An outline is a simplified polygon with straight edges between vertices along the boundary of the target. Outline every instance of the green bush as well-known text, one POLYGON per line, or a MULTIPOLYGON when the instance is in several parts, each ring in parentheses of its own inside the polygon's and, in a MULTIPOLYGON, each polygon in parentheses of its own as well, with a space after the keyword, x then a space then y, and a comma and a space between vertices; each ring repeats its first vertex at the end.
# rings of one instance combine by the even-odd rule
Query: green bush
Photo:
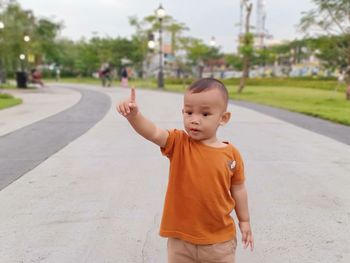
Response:
POLYGON ((170 77, 165 79, 166 84, 182 85, 183 84, 189 85, 195 80, 192 78, 178 78, 170 77))
MULTIPOLYGON (((320 78, 316 79, 312 78, 251 78, 247 80, 247 86, 262 86, 295 87, 316 89, 327 90, 332 90, 336 88, 338 84, 334 78, 320 78)), ((240 79, 227 79, 223 81, 225 85, 239 85, 240 79)), ((342 85, 337 88, 343 91, 345 90, 345 85, 342 85)))
MULTIPOLYGON (((337 87, 338 84, 336 78, 326 77, 316 77, 318 78, 310 77, 297 77, 295 78, 250 78, 246 81, 248 86, 260 86, 291 87, 310 88, 315 89, 328 90, 332 90, 336 88, 341 91, 345 91, 345 85, 340 85, 342 86, 337 87)), ((166 84, 182 85, 184 84, 189 85, 196 79, 192 78, 181 79, 177 78, 166 78, 165 80, 166 84)), ((240 82, 240 78, 233 78, 227 79, 222 80, 225 85, 229 85, 238 86, 240 82)))

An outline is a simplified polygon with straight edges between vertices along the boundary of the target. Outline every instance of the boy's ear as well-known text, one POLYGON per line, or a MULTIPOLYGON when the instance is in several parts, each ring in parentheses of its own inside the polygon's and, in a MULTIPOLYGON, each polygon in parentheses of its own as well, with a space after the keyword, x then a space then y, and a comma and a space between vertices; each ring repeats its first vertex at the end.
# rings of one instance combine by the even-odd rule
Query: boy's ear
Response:
POLYGON ((230 119, 231 117, 231 113, 229 112, 224 112, 221 117, 220 125, 222 126, 226 124, 230 119))

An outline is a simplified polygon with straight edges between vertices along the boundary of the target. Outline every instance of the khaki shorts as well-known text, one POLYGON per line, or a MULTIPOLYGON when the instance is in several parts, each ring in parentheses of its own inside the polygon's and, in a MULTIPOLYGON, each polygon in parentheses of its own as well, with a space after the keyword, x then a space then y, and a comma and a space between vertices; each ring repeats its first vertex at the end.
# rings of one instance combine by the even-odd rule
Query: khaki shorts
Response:
POLYGON ((198 245, 192 244, 182 240, 174 238, 169 238, 167 243, 168 249, 168 263, 215 263, 235 263, 235 253, 237 245, 236 239, 231 240, 226 242, 207 245, 198 245))

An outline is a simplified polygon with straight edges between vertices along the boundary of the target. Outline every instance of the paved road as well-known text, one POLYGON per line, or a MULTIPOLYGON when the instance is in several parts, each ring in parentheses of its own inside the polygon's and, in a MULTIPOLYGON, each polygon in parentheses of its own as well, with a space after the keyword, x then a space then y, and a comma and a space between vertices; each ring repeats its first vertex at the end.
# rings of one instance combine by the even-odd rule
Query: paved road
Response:
POLYGON ((106 112, 110 107, 110 102, 109 97, 101 93, 91 90, 74 88, 83 95, 77 104, 70 108, 45 119, 22 128, 0 137, 0 190, 5 187, 24 174, 32 169, 62 148, 85 132, 104 116, 106 112))
MULTIPOLYGON (((167 180, 168 161, 161 155, 158 148, 135 134, 124 119, 116 114, 112 107, 102 120, 85 133, 0 192, 0 262, 119 262, 123 263, 148 262, 166 262, 166 241, 157 235, 167 180)), ((350 146, 272 117, 231 104, 232 121, 220 131, 220 136, 234 143, 241 151, 245 159, 252 220, 256 242, 255 253, 245 251, 239 246, 237 254, 238 262, 264 263, 285 262, 321 263, 338 262, 346 263, 350 261, 350 191, 350 146)), ((165 128, 182 127, 181 114, 182 95, 142 90, 137 90, 137 98, 143 112, 158 124, 165 128)), ((102 89, 112 99, 112 105, 130 93, 128 89, 102 89)))
POLYGON ((29 125, 33 123, 44 119, 67 109, 78 103, 81 98, 81 93, 73 89, 60 87, 59 89, 55 88, 35 89, 22 89, 6 90, 6 93, 9 93, 16 97, 22 98, 23 102, 18 106, 0 110, 0 136, 5 135, 29 125))
POLYGON ((334 139, 340 142, 350 145, 350 127, 344 125, 333 123, 328 121, 298 113, 285 110, 264 105, 252 103, 244 101, 235 101, 234 104, 252 109, 258 112, 269 115, 287 122, 294 124, 298 126, 334 139))

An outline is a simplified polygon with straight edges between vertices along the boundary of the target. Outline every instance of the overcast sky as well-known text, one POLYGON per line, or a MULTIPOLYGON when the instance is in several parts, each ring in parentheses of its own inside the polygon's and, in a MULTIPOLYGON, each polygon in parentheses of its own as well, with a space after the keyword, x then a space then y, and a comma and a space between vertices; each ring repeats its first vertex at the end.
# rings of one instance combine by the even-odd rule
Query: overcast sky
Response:
MULTIPOLYGON (((77 40, 84 36, 89 39, 92 35, 92 32, 97 32, 99 36, 122 37, 128 37, 134 33, 134 29, 128 25, 128 17, 135 15, 140 19, 151 14, 159 6, 160 0, 61 0, 57 1, 39 0, 18 0, 23 8, 30 9, 34 11, 35 16, 52 18, 57 22, 63 21, 64 27, 60 34, 74 40, 77 40)), ((162 0, 162 4, 166 12, 178 21, 186 24, 190 30, 184 34, 201 39, 209 44, 211 37, 214 36, 222 51, 229 52, 235 52, 237 37, 240 28, 235 24, 239 23, 239 6, 240 0, 162 0)), ((301 12, 309 10, 313 7, 311 0, 265 0, 267 14, 266 23, 266 27, 270 34, 272 34, 274 40, 293 39, 300 35, 296 34, 296 25, 299 21, 301 16, 301 12)), ((256 0, 253 0, 253 12, 252 23, 255 24, 256 0)))

